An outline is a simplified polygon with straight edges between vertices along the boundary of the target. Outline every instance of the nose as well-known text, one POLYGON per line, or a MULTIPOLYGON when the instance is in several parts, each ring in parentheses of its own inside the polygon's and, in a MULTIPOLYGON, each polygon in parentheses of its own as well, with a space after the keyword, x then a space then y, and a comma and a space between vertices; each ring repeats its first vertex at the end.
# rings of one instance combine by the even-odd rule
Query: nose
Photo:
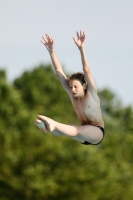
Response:
POLYGON ((73 88, 72 86, 71 91, 74 92, 75 90, 74 86, 73 88))

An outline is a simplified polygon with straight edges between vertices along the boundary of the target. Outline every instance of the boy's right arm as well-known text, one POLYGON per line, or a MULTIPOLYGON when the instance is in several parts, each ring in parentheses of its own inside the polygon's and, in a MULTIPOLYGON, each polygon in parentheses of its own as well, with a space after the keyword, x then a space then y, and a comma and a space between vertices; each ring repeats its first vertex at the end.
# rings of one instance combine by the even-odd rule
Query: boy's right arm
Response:
POLYGON ((49 52, 54 68, 59 79, 63 87, 68 94, 70 93, 69 87, 68 80, 65 74, 64 73, 63 69, 54 51, 54 42, 52 38, 50 38, 50 37, 47 33, 46 36, 46 40, 43 36, 42 39, 43 37, 43 41, 41 41, 45 46, 49 52))

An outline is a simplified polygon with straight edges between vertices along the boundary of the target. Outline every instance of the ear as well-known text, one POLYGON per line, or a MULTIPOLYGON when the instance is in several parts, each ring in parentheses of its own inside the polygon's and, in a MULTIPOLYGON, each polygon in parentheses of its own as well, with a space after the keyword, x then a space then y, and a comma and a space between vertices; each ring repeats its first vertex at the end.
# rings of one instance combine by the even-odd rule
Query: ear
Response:
POLYGON ((86 83, 83 84, 83 89, 85 90, 87 87, 86 83))

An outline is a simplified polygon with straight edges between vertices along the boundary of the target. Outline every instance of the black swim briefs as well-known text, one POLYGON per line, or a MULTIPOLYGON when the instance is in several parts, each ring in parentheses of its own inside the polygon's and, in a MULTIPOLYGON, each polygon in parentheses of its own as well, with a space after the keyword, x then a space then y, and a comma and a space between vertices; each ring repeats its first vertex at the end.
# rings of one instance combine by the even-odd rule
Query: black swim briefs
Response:
POLYGON ((103 137, 101 141, 96 144, 93 144, 86 141, 83 143, 80 144, 89 145, 97 145, 102 142, 103 138, 104 140, 104 135, 105 133, 104 128, 100 126, 95 126, 99 128, 100 128, 103 133, 103 137))

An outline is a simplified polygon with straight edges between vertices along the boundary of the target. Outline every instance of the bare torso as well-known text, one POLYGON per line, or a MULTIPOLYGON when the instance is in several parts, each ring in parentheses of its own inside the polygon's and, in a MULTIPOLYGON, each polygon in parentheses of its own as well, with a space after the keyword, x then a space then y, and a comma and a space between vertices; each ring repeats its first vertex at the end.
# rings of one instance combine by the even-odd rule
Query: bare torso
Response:
POLYGON ((93 93, 93 94, 88 91, 87 91, 82 99, 75 98, 72 96, 70 96, 70 98, 72 102, 74 108, 79 120, 80 120, 82 126, 83 125, 87 125, 100 126, 104 127, 104 122, 102 117, 100 104, 100 100, 96 92, 93 93))

